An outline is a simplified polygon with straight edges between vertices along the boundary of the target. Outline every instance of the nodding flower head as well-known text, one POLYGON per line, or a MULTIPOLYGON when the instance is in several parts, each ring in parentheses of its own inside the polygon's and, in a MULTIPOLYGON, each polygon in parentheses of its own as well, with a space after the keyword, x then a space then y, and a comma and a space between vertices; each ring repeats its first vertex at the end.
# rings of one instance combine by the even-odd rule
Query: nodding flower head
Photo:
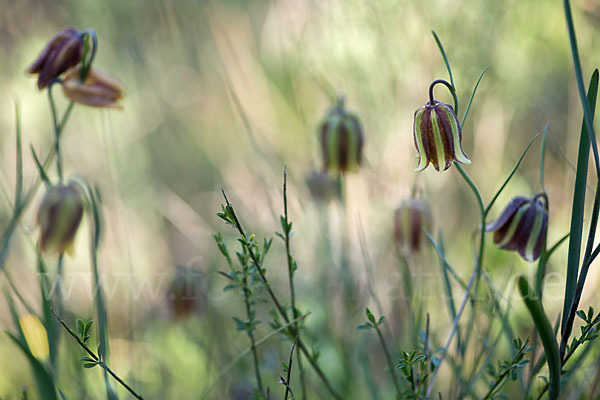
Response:
POLYGON ((362 126, 360 120, 354 113, 348 112, 345 108, 343 98, 339 98, 337 104, 330 109, 319 126, 320 139, 323 157, 324 168, 332 174, 339 174, 358 170, 362 160, 362 150, 364 142, 364 135, 362 126))
POLYGON ((26 71, 32 74, 38 74, 38 78, 37 85, 39 89, 43 89, 54 79, 58 77, 68 69, 76 65, 82 60, 83 54, 83 41, 77 29, 71 27, 62 30, 54 35, 49 41, 32 65, 26 71))
POLYGON ((432 230, 432 217, 430 209, 427 203, 421 200, 411 198, 403 203, 396 209, 394 217, 394 237, 397 247, 402 251, 409 253, 418 253, 426 242, 424 230, 432 230))
POLYGON ((66 253, 73 254, 73 242, 84 213, 85 195, 83 190, 79 183, 73 181, 66 185, 62 184, 55 185, 48 188, 37 213, 37 224, 40 228, 39 247, 41 251, 51 253, 57 252, 60 254, 66 253))
POLYGON ((118 80, 97 68, 93 67, 90 68, 84 81, 80 81, 81 73, 81 65, 68 71, 65 75, 62 86, 65 96, 76 103, 94 107, 121 109, 123 108, 119 102, 124 96, 124 87, 118 80))
POLYGON ((454 90, 446 81, 436 80, 430 86, 429 92, 430 98, 429 102, 415 112, 414 117, 414 140, 419 156, 418 164, 416 171, 424 170, 431 162, 437 171, 443 171, 449 168, 455 162, 470 164, 471 162, 462 149, 461 144, 462 137, 461 128, 454 110, 450 105, 438 101, 433 98, 433 87, 438 83, 442 83, 454 90))
POLYGON ((504 209, 496 221, 486 225, 485 229, 489 232, 494 232, 493 239, 495 244, 502 249, 518 251, 522 258, 529 262, 533 262, 539 258, 543 242, 546 236, 548 223, 548 215, 547 202, 541 200, 546 199, 545 194, 539 193, 532 198, 521 196, 517 196, 512 199, 504 209))

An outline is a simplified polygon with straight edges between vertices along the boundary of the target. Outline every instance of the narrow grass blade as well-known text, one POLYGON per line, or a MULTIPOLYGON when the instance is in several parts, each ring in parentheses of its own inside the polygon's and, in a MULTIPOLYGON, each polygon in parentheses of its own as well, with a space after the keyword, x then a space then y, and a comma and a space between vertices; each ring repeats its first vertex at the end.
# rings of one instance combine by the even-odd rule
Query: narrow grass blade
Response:
POLYGON ((430 233, 425 230, 424 231, 430 242, 440 257, 444 264, 446 269, 453 277, 460 286, 464 289, 466 289, 467 285, 458 274, 448 261, 445 256, 444 252, 434 240, 430 233))
POLYGON ((545 249, 546 245, 544 244, 539 261, 538 266, 536 273, 535 289, 541 301, 543 292, 543 280, 546 275, 546 265, 551 256, 569 236, 569 232, 562 237, 549 249, 545 249))
POLYGON ((33 355, 26 340, 19 320, 19 316, 11 297, 7 292, 5 294, 9 310, 13 320, 13 324, 17 330, 17 334, 15 335, 10 332, 6 332, 12 341, 20 348, 27 358, 33 371, 35 380, 39 390, 41 400, 56 400, 56 390, 51 375, 41 362, 33 355))
MULTIPOLYGON (((99 343, 98 354, 100 358, 104 363, 108 363, 109 348, 107 315, 101 283, 98 264, 98 254, 102 233, 103 222, 101 210, 101 198, 99 190, 97 187, 92 188, 87 182, 83 181, 82 184, 84 184, 87 190, 91 216, 93 222, 91 236, 90 255, 93 275, 95 296, 94 298, 98 324, 98 339, 99 343)), ((113 400, 117 397, 109 382, 106 370, 104 370, 104 374, 105 386, 108 400, 113 400)))
MULTIPOLYGON (((455 87, 454 81, 447 55, 443 46, 440 40, 435 31, 431 30, 437 45, 440 51, 446 66, 449 76, 450 82, 453 87, 455 87)), ((457 109, 455 112, 458 113, 457 109)))
POLYGON ((40 161, 37 155, 33 146, 31 144, 30 148, 32 155, 33 158, 38 170, 40 178, 43 181, 46 186, 50 186, 51 183, 48 177, 44 167, 40 161))
POLYGON ((32 368, 36 382, 37 383, 41 399, 46 400, 57 400, 56 389, 54 385, 53 380, 50 374, 40 361, 33 355, 25 343, 24 343, 11 333, 7 331, 7 334, 12 341, 20 348, 27 358, 32 368))
POLYGON ((539 135, 535 135, 531 140, 522 153, 520 157, 515 165, 504 182, 495 194, 492 199, 489 203, 485 210, 485 215, 487 215, 498 198, 511 179, 513 177, 529 149, 533 143, 539 135))
POLYGON ((473 100, 479 85, 484 75, 490 67, 489 65, 484 68, 484 69, 479 76, 472 92, 466 108, 464 113, 460 124, 461 128, 464 127, 465 122, 470 110, 471 106, 473 100))
POLYGON ((549 125, 550 124, 546 123, 543 133, 542 137, 542 141, 540 151, 540 158, 539 175, 540 185, 543 192, 545 192, 544 177, 545 152, 546 148, 548 129, 549 129, 549 125))
MULTIPOLYGON (((447 299, 447 303, 451 320, 454 320, 456 317, 456 307, 454 301, 453 292, 448 273, 449 267, 448 263, 446 262, 444 245, 442 233, 440 231, 438 241, 439 245, 440 255, 440 262, 442 269, 443 279, 445 294, 447 299)), ((461 332, 457 331, 457 343, 460 343, 460 333, 461 332)))
MULTIPOLYGON (((40 254, 38 252, 37 259, 38 276, 40 287, 40 291, 44 326, 47 332, 49 345, 51 365, 55 366, 58 358, 58 347, 59 327, 51 312, 52 305, 52 301, 48 292, 49 286, 48 275, 46 266, 40 254)), ((58 277, 56 278, 60 279, 62 278, 58 277)))
MULTIPOLYGON (((595 131, 593 125, 593 114, 592 110, 596 107, 592 107, 589 102, 589 91, 587 101, 586 97, 581 65, 574 27, 569 0, 565 0, 563 1, 571 50, 574 66, 574 70, 578 87, 578 91, 584 116, 584 123, 590 141, 592 146, 597 176, 600 177, 600 163, 595 135, 595 131)), ((597 75, 597 70, 593 73, 597 75)))
POLYGON ((557 400, 560 392, 561 363, 558 345, 552 328, 540 302, 535 293, 524 276, 518 277, 518 287, 524 302, 532 318, 542 342, 546 356, 549 372, 549 400, 557 400))
MULTIPOLYGON (((585 195, 587 180, 588 164, 590 148, 590 139, 587 126, 584 120, 581 131, 579 145, 577 167, 573 199, 570 232, 567 266, 567 272, 564 301, 562 323, 562 329, 563 335, 568 340, 569 334, 565 335, 572 301, 575 295, 579 269, 583 224, 585 200, 585 195)), ((599 77, 598 70, 595 70, 592 76, 589 87, 587 98, 587 104, 591 110, 595 110, 598 87, 598 81, 599 77)))
POLYGON ((21 126, 21 122, 20 109, 19 105, 15 100, 16 135, 16 177, 15 200, 15 208, 20 207, 23 197, 23 170, 22 147, 21 126))

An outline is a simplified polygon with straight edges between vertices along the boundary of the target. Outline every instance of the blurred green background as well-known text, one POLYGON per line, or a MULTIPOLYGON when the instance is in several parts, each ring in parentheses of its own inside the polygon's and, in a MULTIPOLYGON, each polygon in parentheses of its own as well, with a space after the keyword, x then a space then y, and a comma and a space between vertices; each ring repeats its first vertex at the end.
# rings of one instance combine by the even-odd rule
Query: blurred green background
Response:
MULTIPOLYGON (((66 174, 79 174, 98 184, 103 194, 107 228, 99 264, 106 279, 111 343, 111 366, 148 398, 200 399, 226 365, 249 345, 245 333, 236 331, 231 316, 243 317, 243 298, 238 292, 222 292, 226 282, 216 271, 227 269, 210 234, 221 231, 232 247, 234 232, 215 216, 222 202, 220 189, 224 187, 247 229, 262 238, 280 229, 282 170, 287 163, 289 179, 289 213, 295 229, 291 249, 299 265, 296 277, 299 308, 312 313, 306 320, 306 341, 321 352, 320 363, 348 399, 390 398, 384 362, 373 333, 354 330, 364 319, 364 306, 377 308, 369 294, 359 235, 361 225, 373 268, 373 286, 385 315, 393 356, 411 348, 410 317, 403 304, 403 284, 392 241, 392 211, 410 195, 413 179, 432 208, 436 229, 444 233, 449 260, 466 280, 472 267, 472 236, 479 223, 474 198, 454 168, 440 174, 430 167, 415 178, 416 155, 412 135, 412 113, 426 102, 429 82, 448 75, 430 31, 435 29, 445 46, 452 65, 462 111, 482 69, 491 66, 480 86, 463 133, 463 147, 473 163, 466 167, 488 202, 529 141, 549 123, 545 184, 550 200, 549 242, 553 243, 568 231, 581 114, 561 4, 557 1, 254 0, 250 1, 9 1, 0 1, 0 170, 0 223, 7 224, 14 184, 14 100, 22 105, 24 142, 45 153, 53 141, 47 98, 24 72, 50 36, 63 27, 94 28, 100 41, 95 65, 120 79, 127 89, 123 113, 76 107, 64 134, 63 151, 66 174), (336 96, 344 93, 348 107, 361 117, 366 134, 365 163, 360 172, 347 177, 347 223, 337 202, 315 202, 306 185, 306 176, 322 167, 315 128, 336 96), (201 273, 202 303, 197 317, 175 320, 169 311, 169 283, 181 265, 201 273), (349 234, 352 277, 360 288, 350 308, 340 297, 339 252, 344 224, 349 234)), ((430 311, 434 342, 442 344, 451 325, 443 304, 438 260, 431 248, 411 262, 421 319, 430 311)), ((27 212, 7 266, 25 298, 39 304, 34 245, 37 235, 34 222, 39 197, 27 212)), ((93 319, 86 229, 78 234, 76 256, 66 260, 65 282, 72 285, 65 306, 70 315, 93 319)), ((63 336, 59 383, 69 398, 102 398, 104 389, 99 369, 83 370, 78 361, 81 350, 63 336)), ((577 0, 573 4, 585 78, 600 64, 600 4, 594 0, 577 0)), ((4 334, 0 336, 0 398, 17 398, 23 385, 34 386, 26 360, 4 334)), ((504 300, 512 297, 513 274, 535 270, 513 253, 504 253, 489 245, 484 266, 501 289, 508 282, 504 300)), ((249 356, 230 368, 204 398, 244 399, 254 380, 249 356)), ((539 138, 491 215, 496 216, 510 197, 538 192, 539 138)), ((283 398, 283 387, 277 383, 291 344, 274 337, 260 349, 265 381, 276 398, 283 398)), ((284 244, 276 237, 265 266, 279 296, 288 299, 284 244)), ((566 249, 564 245, 550 264, 558 274, 547 288, 546 308, 554 321, 562 304, 566 249)), ((532 330, 519 302, 514 301, 513 328, 523 337, 532 330)), ((592 268, 582 304, 594 304, 599 272, 592 268)), ((267 335, 270 304, 260 302, 257 337, 267 335)), ((329 398, 317 378, 308 371, 312 398, 329 398)), ((12 329, 5 303, 0 301, 0 327, 12 329)), ((35 166, 26 152, 26 183, 35 178, 35 166)), ((452 101, 446 90, 438 88, 435 93, 441 101, 452 101)), ((482 315, 478 331, 491 321, 482 315)), ((57 89, 58 107, 67 105, 57 89)), ((437 384, 450 377, 445 369, 437 384)), ((501 346, 497 359, 507 355, 501 346)))

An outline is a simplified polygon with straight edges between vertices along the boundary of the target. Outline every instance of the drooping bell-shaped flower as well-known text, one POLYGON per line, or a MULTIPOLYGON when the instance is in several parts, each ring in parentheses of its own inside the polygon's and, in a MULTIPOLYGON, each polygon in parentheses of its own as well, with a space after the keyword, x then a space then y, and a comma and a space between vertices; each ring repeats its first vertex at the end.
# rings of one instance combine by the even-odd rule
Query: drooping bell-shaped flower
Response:
POLYGON ((37 85, 39 89, 45 88, 51 80, 60 76, 63 72, 76 65, 81 61, 83 54, 83 41, 77 29, 71 27, 62 30, 54 35, 49 41, 31 66, 27 69, 27 73, 38 74, 38 78, 37 85))
POLYGON ((394 216, 394 237, 397 247, 401 250, 408 253, 418 253, 427 241, 424 230, 431 231, 432 227, 432 218, 431 211, 427 203, 421 200, 411 198, 400 205, 396 210, 394 216))
POLYGON ((118 80, 97 68, 93 67, 90 68, 84 81, 80 81, 81 73, 81 65, 69 70, 65 75, 62 86, 65 96, 76 103, 94 107, 121 109, 123 108, 119 102, 124 96, 124 87, 118 80))
POLYGON ((362 125, 358 117, 353 113, 347 111, 344 105, 343 98, 340 98, 335 106, 330 109, 324 119, 319 126, 319 130, 324 166, 325 170, 333 174, 357 171, 362 162, 362 150, 364 142, 364 135, 362 125))
POLYGON ((543 242, 546 236, 548 223, 548 213, 546 204, 542 200, 544 194, 538 194, 532 198, 521 196, 517 196, 512 199, 504 209, 497 220, 485 226, 486 231, 490 232, 494 232, 493 239, 494 243, 500 248, 508 250, 515 250, 527 261, 532 262, 538 259, 540 255, 543 242))
POLYGON ((84 210, 85 199, 83 190, 79 184, 73 181, 66 185, 62 184, 55 185, 48 188, 37 213, 37 224, 40 228, 39 247, 41 251, 51 253, 57 252, 60 254, 67 253, 72 254, 73 250, 73 244, 75 236, 82 219, 84 210))
POLYGON ((429 92, 430 98, 429 102, 415 112, 413 132, 415 145, 417 149, 419 158, 416 171, 424 170, 431 162, 437 171, 443 171, 449 168, 455 162, 470 164, 471 162, 462 149, 461 144, 462 137, 461 128, 453 108, 449 105, 438 101, 433 98, 433 87, 438 83, 443 83, 450 87, 448 83, 442 80, 436 80, 430 86, 429 92))

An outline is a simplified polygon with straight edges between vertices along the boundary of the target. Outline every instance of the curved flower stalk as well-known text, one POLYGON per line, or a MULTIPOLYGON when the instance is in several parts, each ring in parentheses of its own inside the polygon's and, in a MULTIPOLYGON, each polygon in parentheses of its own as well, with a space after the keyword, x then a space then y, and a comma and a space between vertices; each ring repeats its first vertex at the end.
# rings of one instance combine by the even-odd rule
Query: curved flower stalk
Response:
POLYGON ((461 147, 462 134, 460 125, 453 108, 449 105, 438 101, 433 98, 433 89, 436 84, 441 83, 453 90, 452 86, 444 80, 435 80, 429 87, 429 102, 415 112, 413 132, 415 145, 419 155, 419 161, 416 171, 424 170, 431 162, 437 171, 446 171, 454 161, 465 164, 470 164, 471 162, 461 147))

